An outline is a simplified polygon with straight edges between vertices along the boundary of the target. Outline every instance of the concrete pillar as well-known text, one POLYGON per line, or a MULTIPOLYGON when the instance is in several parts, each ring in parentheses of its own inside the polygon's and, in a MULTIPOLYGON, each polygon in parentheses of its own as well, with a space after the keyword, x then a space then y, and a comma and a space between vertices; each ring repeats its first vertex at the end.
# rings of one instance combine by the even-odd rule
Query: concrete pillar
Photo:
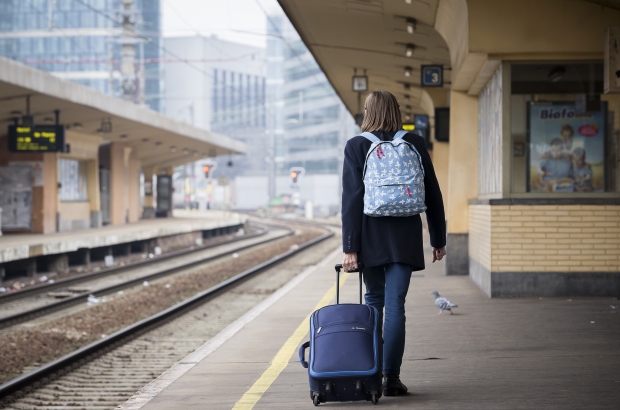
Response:
POLYGON ((141 212, 140 203, 140 161, 135 150, 132 151, 129 157, 128 166, 128 179, 127 183, 128 187, 128 207, 129 223, 137 222, 139 220, 141 212))
POLYGON ((69 257, 65 254, 59 254, 55 255, 49 255, 46 257, 47 261, 47 270, 50 272, 54 272, 63 273, 68 271, 69 267, 69 257))
POLYGON ((478 98, 470 96, 463 92, 451 91, 450 100, 450 141, 448 151, 449 160, 447 202, 447 248, 446 275, 468 275, 469 271, 468 244, 468 200, 477 198, 478 186, 478 98))
POLYGON ((128 216, 127 213, 127 169, 125 157, 126 149, 123 143, 113 142, 110 146, 110 225, 117 225, 125 224, 128 216))
POLYGON ((102 227, 102 220, 100 198, 99 164, 97 159, 87 161, 87 181, 88 197, 90 204, 91 227, 102 227))
POLYGON ((142 214, 142 218, 146 219, 150 219, 155 217, 155 211, 154 194, 155 186, 153 182, 153 176, 156 174, 157 168, 153 166, 149 166, 147 167, 143 167, 142 171, 144 176, 144 202, 142 214))

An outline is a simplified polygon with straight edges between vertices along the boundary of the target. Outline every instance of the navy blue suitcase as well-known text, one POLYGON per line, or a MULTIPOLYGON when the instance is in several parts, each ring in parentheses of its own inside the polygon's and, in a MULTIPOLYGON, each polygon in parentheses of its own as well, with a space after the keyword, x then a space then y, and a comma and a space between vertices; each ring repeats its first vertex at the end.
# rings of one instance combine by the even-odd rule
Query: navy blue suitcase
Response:
POLYGON ((299 359, 303 367, 308 368, 310 389, 310 396, 315 406, 327 402, 338 402, 367 400, 376 405, 382 393, 382 346, 381 325, 378 321, 378 312, 376 308, 362 304, 362 270, 359 271, 360 304, 339 304, 339 279, 342 266, 338 263, 335 267, 337 273, 336 304, 324 307, 314 312, 310 319, 310 341, 303 344, 299 350, 299 359), (305 350, 310 349, 308 361, 305 361, 305 350))

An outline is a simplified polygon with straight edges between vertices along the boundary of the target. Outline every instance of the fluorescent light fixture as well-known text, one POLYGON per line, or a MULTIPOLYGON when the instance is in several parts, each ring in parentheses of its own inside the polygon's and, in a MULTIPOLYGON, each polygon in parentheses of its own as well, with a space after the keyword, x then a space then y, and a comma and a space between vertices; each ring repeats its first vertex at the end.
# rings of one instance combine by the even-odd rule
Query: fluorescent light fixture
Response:
POLYGON ((412 68, 408 66, 406 67, 405 68, 404 74, 406 77, 410 77, 412 72, 412 68))
POLYGON ((416 22, 414 19, 408 18, 406 21, 406 29, 409 34, 413 34, 415 32, 416 26, 416 22))
POLYGON ((410 57, 413 55, 414 47, 415 47, 414 44, 407 44, 406 46, 405 55, 406 57, 410 57))

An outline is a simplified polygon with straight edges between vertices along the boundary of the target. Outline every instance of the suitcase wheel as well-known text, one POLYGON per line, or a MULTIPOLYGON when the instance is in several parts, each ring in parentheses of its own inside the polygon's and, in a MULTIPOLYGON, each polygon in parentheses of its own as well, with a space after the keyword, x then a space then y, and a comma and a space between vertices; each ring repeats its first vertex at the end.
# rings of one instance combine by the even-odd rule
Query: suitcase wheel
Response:
POLYGON ((378 399, 378 394, 374 393, 373 393, 371 397, 371 400, 374 406, 375 405, 378 403, 379 397, 378 399))
POLYGON ((313 402, 314 406, 318 406, 320 402, 319 400, 319 396, 318 395, 314 395, 313 398, 313 402))

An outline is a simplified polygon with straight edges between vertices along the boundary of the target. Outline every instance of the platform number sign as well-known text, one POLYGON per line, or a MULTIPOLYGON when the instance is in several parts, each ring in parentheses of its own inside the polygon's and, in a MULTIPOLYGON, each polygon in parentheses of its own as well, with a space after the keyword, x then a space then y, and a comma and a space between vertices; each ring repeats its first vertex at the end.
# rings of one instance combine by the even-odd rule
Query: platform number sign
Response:
POLYGON ((364 75, 354 75, 352 78, 352 88, 354 92, 364 92, 368 90, 368 77, 364 75))
POLYGON ((443 65, 421 65, 421 87, 443 87, 443 65))

